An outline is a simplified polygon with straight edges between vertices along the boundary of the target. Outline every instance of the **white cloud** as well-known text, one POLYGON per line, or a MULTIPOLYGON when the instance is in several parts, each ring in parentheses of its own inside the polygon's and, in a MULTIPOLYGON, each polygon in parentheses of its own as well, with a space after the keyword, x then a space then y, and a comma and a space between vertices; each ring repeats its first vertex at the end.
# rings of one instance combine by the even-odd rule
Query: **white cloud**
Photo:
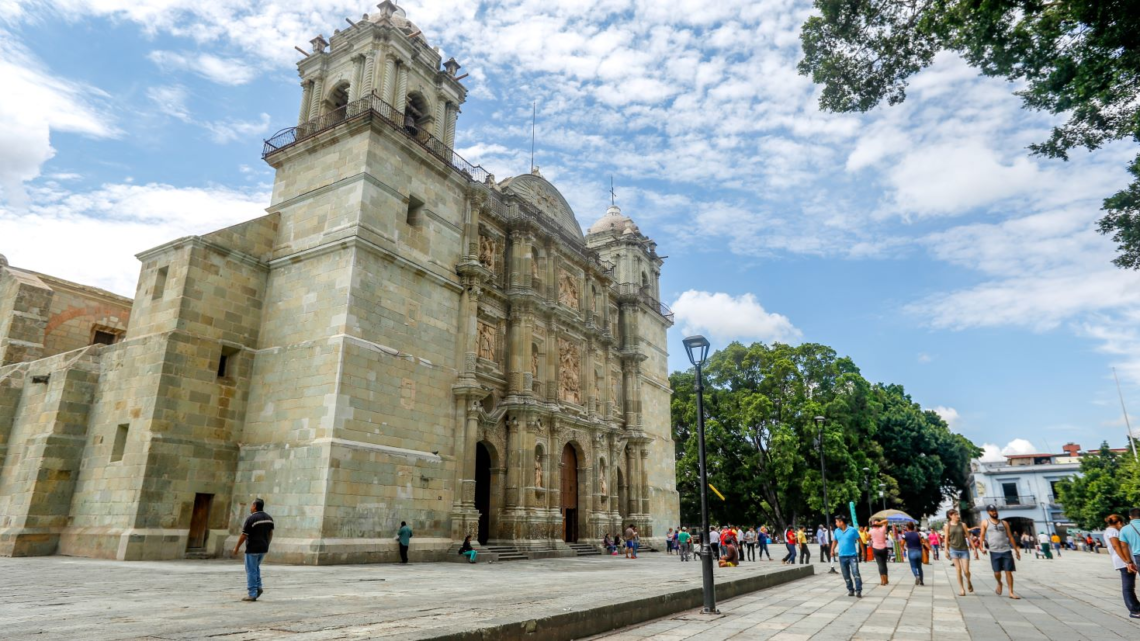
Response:
POLYGON ((183 122, 201 127, 209 132, 212 140, 219 144, 254 138, 268 132, 271 125, 269 114, 261 113, 257 121, 247 121, 232 119, 216 121, 200 121, 193 117, 187 104, 189 92, 181 85, 151 87, 147 89, 147 95, 163 115, 175 118, 183 122))
POLYGON ((178 187, 162 184, 130 185, 109 183, 94 191, 75 193, 39 188, 34 193, 33 205, 21 211, 0 207, 0 238, 5 239, 3 250, 12 265, 99 287, 133 298, 139 269, 134 254, 183 236, 206 233, 263 215, 270 195, 263 191, 242 191, 212 187, 178 187))
POLYGON ((961 421, 961 417, 959 413, 955 408, 940 406, 930 408, 941 417, 946 422, 950 429, 956 430, 961 421))
POLYGON ((983 453, 979 460, 987 462, 997 462, 1004 461, 1007 456, 1041 453, 1031 442, 1025 439, 1018 438, 1011 441, 1003 447, 990 443, 984 443, 982 447, 983 453))
POLYGON ((684 335, 707 333, 710 340, 725 342, 735 340, 744 340, 791 343, 797 342, 803 334, 783 315, 767 312, 750 292, 736 297, 722 292, 713 293, 688 289, 671 306, 684 335))
POLYGON ((240 85, 252 81, 256 76, 257 70, 243 61, 232 58, 224 58, 204 53, 179 52, 156 50, 149 53, 148 58, 163 70, 189 71, 216 83, 226 85, 240 85))
POLYGON ((921 364, 926 364, 931 362, 935 359, 929 354, 924 352, 920 352, 917 356, 917 362, 921 364))
MULTIPOLYGON (((55 155, 50 136, 61 131, 97 137, 113 137, 119 133, 100 101, 108 96, 97 88, 58 77, 9 33, 0 28, 0 44, 5 52, 0 57, 0 87, 4 88, 4 98, 0 100, 0 181, 0 205, 6 201, 16 206, 25 204, 24 183, 39 176, 43 164, 55 155)), ((0 16, 7 11, 0 9, 0 16)))

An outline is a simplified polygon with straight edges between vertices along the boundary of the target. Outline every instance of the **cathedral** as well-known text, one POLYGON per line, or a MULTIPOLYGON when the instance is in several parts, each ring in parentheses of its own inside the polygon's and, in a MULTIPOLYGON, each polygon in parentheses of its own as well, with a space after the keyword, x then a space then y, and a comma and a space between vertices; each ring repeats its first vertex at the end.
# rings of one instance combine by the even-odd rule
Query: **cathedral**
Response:
POLYGON ((489 553, 537 558, 580 554, 633 523, 646 543, 658 543, 678 518, 665 335, 673 320, 658 291, 663 258, 630 217, 613 205, 584 232, 564 196, 537 170, 500 180, 452 150, 465 88, 455 59, 445 60, 399 6, 388 0, 343 30, 314 38, 298 65, 302 92, 298 123, 266 140, 262 157, 276 172, 270 205, 261 218, 203 235, 180 238, 140 253, 141 271, 133 300, 0 263, 0 556, 69 555, 126 560, 219 556, 232 547, 252 499, 261 497, 278 525, 269 560, 302 565, 396 561, 395 531, 404 520, 414 529, 411 559, 450 560, 467 534, 489 553))

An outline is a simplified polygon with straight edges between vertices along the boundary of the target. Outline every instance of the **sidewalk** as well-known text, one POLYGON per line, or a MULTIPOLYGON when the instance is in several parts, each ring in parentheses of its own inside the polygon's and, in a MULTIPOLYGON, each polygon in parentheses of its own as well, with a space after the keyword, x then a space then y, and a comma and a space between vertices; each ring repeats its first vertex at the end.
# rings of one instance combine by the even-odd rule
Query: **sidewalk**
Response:
POLYGON ((995 584, 987 555, 971 563, 975 593, 959 598, 953 567, 944 559, 924 568, 926 586, 915 586, 908 564, 890 564, 891 585, 881 588, 874 563, 863 565, 864 599, 849 598, 841 577, 828 574, 825 565, 816 563, 816 576, 773 590, 765 590, 720 603, 723 617, 711 620, 671 617, 594 638, 612 641, 647 639, 666 641, 694 638, 706 641, 726 639, 751 640, 929 639, 954 640, 1054 639, 1068 641, 1079 639, 1140 639, 1140 621, 1129 619, 1121 598, 1119 575, 1113 570, 1108 556, 1066 551, 1063 557, 1051 561, 1022 558, 1015 576, 1015 591, 1023 598, 1019 602, 994 593, 995 584))
MULTIPOLYGON (((551 639, 553 629, 572 630, 583 622, 592 626, 587 635, 679 611, 699 603, 700 565, 660 553, 649 553, 636 560, 607 556, 469 565, 464 563, 392 564, 311 567, 269 564, 262 566, 265 594, 257 603, 241 602, 246 582, 241 560, 122 562, 62 557, 0 558, 0 637, 47 639, 192 639, 220 636, 228 641, 260 639, 435 638, 445 634, 458 639, 481 627, 506 626, 514 633, 532 626, 536 633, 526 638, 551 639)), ((761 563, 717 572, 717 582, 746 579, 752 583, 795 579, 799 572, 788 572, 778 563, 761 563)), ((505 632, 491 632, 496 639, 508 636, 505 632)))

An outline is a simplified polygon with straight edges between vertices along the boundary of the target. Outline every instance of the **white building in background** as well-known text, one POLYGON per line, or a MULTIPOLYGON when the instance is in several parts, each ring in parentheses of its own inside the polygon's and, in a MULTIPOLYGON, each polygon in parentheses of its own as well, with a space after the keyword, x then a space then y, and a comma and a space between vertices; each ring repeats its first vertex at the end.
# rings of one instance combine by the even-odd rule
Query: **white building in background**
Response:
POLYGON ((997 504, 1000 516, 1009 522, 1016 536, 1026 531, 1034 535, 1041 532, 1052 534, 1054 530, 1063 535, 1073 524, 1064 514, 1062 505, 1058 502, 1056 484, 1063 479, 1078 474, 1081 456, 1096 455, 1097 450, 1082 452, 1079 445, 1070 443, 1063 446, 1064 454, 1039 454, 1011 455, 1000 461, 986 461, 976 460, 971 463, 971 523, 977 523, 985 517, 986 505, 997 504))

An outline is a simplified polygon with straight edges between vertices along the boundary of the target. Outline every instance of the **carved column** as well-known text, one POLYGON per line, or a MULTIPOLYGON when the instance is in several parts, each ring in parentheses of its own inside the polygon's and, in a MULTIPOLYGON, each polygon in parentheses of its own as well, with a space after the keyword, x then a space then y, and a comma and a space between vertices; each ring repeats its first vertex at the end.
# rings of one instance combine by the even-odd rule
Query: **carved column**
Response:
POLYGON ((302 125, 310 119, 309 112, 312 99, 312 81, 306 81, 302 83, 303 92, 298 122, 298 126, 302 125))
POLYGON ((394 95, 396 83, 396 67, 397 61, 393 56, 389 55, 385 57, 382 84, 382 99, 390 105, 394 104, 394 95))
POLYGON ((507 463, 505 502, 507 508, 516 508, 520 506, 519 500, 519 493, 521 485, 520 475, 521 471, 521 457, 519 453, 521 437, 520 431, 524 428, 516 416, 508 416, 504 422, 504 426, 507 432, 507 451, 506 455, 507 463))
POLYGON ((372 92, 374 85, 374 72, 376 54, 374 50, 366 53, 360 92, 357 97, 363 97, 367 96, 372 92))
POLYGON ((446 135, 446 116, 448 108, 448 103, 443 95, 438 95, 436 105, 436 113, 433 124, 433 135, 441 141, 445 141, 446 135))
POLYGON ((446 122, 444 142, 448 148, 454 148, 455 140, 456 122, 459 109, 457 105, 449 103, 446 115, 446 122))
POLYGON ((353 65, 352 78, 350 82, 348 99, 349 103, 357 101, 361 94, 360 88, 363 81, 364 56, 353 56, 352 61, 353 65))
POLYGON ((640 463, 639 467, 640 477, 640 492, 641 506, 639 512, 644 515, 650 515, 650 503, 648 477, 648 465, 649 449, 647 445, 643 445, 639 448, 640 454, 640 463))
POLYGON ((312 100, 309 109, 308 119, 313 119, 318 117, 323 114, 321 108, 323 97, 323 79, 318 77, 313 82, 312 100))
POLYGON ((398 112, 403 113, 406 108, 408 73, 407 65, 400 63, 397 68, 397 76, 393 106, 395 107, 398 112))
POLYGON ((598 397, 594 392, 596 386, 600 390, 600 385, 596 385, 596 375, 594 355, 594 344, 592 338, 587 338, 585 345, 586 352, 584 356, 585 369, 579 383, 582 387, 581 399, 583 404, 587 409, 587 413, 592 416, 596 413, 598 397))

